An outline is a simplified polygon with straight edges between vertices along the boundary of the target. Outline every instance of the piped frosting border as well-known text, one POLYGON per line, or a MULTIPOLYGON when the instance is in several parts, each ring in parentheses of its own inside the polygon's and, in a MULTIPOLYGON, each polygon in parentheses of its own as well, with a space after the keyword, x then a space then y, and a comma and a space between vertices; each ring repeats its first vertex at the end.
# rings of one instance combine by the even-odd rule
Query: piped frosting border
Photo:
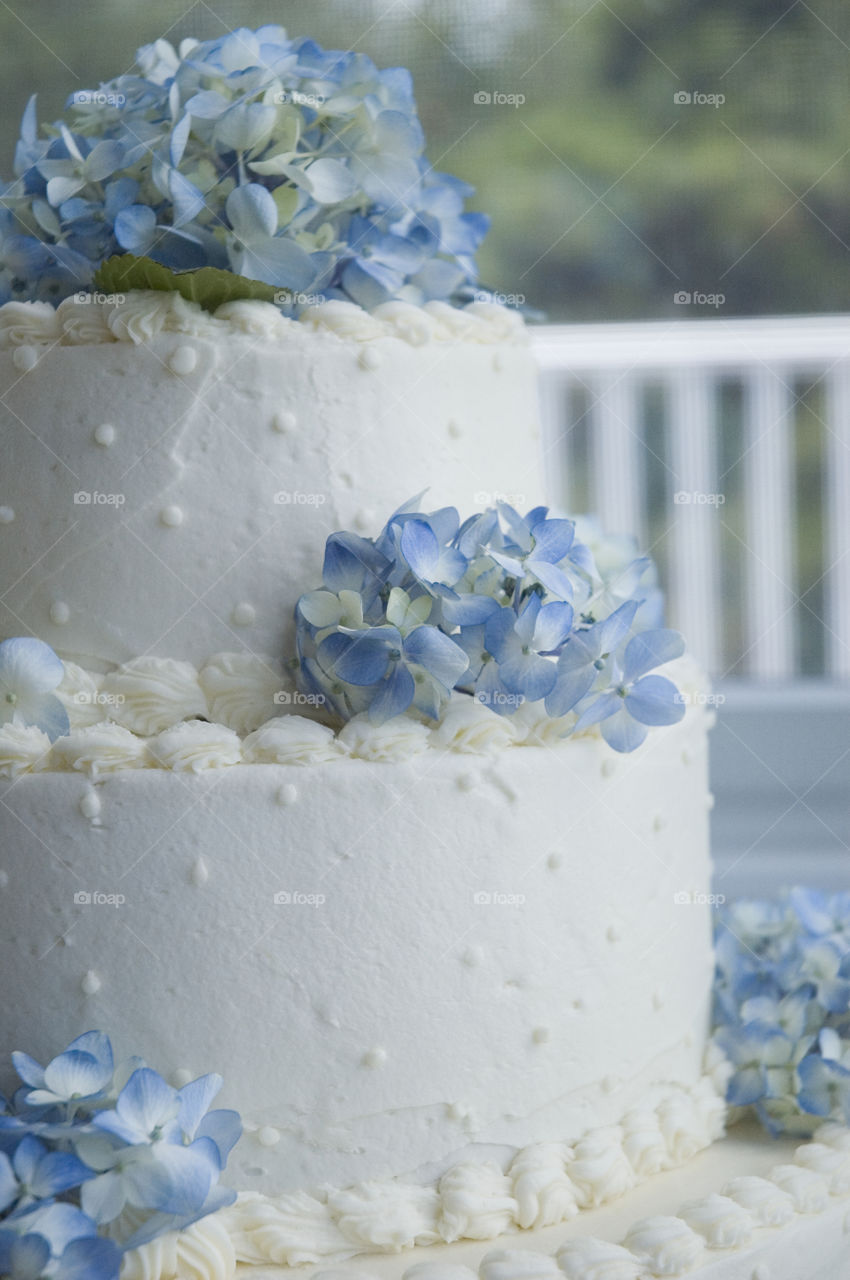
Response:
POLYGON ((297 320, 286 318, 274 304, 250 299, 224 303, 212 314, 174 292, 135 289, 124 295, 73 295, 55 308, 48 302, 9 302, 0 307, 0 350, 38 349, 48 345, 85 346, 123 342, 137 345, 152 341, 159 333, 175 333, 197 338, 227 341, 236 336, 281 343, 306 330, 357 343, 393 338, 415 347, 435 343, 467 343, 475 345, 525 344, 528 336, 520 314, 493 302, 473 302, 462 308, 434 301, 420 306, 400 301, 386 302, 370 312, 348 301, 325 300, 305 308, 297 320))
POLYGON ((726 1064, 718 1058, 692 1090, 670 1085, 654 1106, 632 1108, 619 1124, 591 1130, 575 1143, 539 1143, 518 1151, 505 1171, 494 1160, 456 1163, 433 1185, 393 1180, 364 1182, 345 1189, 329 1189, 313 1195, 302 1191, 275 1197, 249 1192, 240 1194, 235 1205, 195 1224, 186 1232, 164 1236, 126 1256, 121 1280, 171 1280, 189 1273, 197 1280, 230 1280, 237 1264, 292 1266, 344 1260, 363 1253, 393 1254, 442 1242, 493 1239, 513 1232, 552 1226, 618 1198, 654 1174, 680 1166, 723 1135, 726 1111, 721 1093, 726 1064), (194 1271, 185 1270, 189 1258, 194 1271))

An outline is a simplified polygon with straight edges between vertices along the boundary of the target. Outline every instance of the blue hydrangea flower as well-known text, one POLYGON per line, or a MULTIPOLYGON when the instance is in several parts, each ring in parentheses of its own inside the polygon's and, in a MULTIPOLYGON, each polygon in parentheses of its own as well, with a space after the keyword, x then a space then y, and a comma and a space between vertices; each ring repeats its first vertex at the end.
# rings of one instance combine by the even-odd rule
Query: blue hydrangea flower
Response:
POLYGON ((411 615, 409 598, 399 588, 393 588, 388 606, 388 624, 358 631, 342 628, 319 645, 318 660, 323 669, 346 684, 369 687, 373 692, 369 707, 370 720, 381 723, 415 705, 427 715, 437 717, 442 702, 467 669, 467 657, 455 642, 435 627, 417 621, 415 613, 411 615))
POLYGON ((579 732, 600 723, 602 736, 615 751, 628 752, 640 746, 646 738, 649 727, 676 723, 684 717, 685 706, 675 685, 665 677, 646 673, 682 654, 684 650, 683 638, 677 632, 663 629, 635 635, 626 645, 621 668, 614 664, 612 686, 594 699, 581 714, 575 729, 579 732))
POLYGON ((0 1274, 14 1280, 81 1280, 118 1280, 122 1254, 118 1246, 112 1241, 98 1236, 95 1224, 75 1206, 60 1202, 46 1205, 5 1220, 0 1227, 0 1274))
POLYGON ((38 727, 53 740, 69 732, 70 726, 66 710, 54 691, 63 680, 64 666, 52 649, 41 641, 30 637, 8 639, 0 643, 0 725, 10 722, 38 727))
MULTIPOLYGON (((269 25, 205 42, 185 41, 176 50, 164 39, 138 50, 138 71, 107 82, 97 94, 74 93, 63 119, 40 131, 33 98, 26 107, 14 163, 16 182, 5 184, 3 224, 0 228, 0 296, 58 300, 89 284, 99 263, 120 250, 147 255, 177 270, 207 265, 226 267, 298 295, 308 290, 372 307, 392 297, 416 301, 469 297, 476 279, 475 253, 487 229, 487 218, 463 209, 472 189, 428 166, 409 73, 400 68, 380 69, 364 54, 325 50, 307 39, 290 39, 282 27, 269 25)), ((298 310, 299 302, 282 300, 285 311, 298 310)))
MULTIPOLYGON (((377 722, 411 708, 436 719, 451 689, 470 693, 500 715, 513 715, 522 703, 545 701, 545 713, 561 719, 564 734, 601 722, 603 736, 620 750, 632 750, 643 741, 649 724, 671 724, 684 714, 684 705, 672 683, 651 671, 681 653, 682 641, 676 632, 646 629, 642 593, 609 609, 614 584, 596 568, 606 557, 606 543, 597 537, 598 557, 577 537, 575 521, 550 517, 546 508, 538 507, 523 516, 504 503, 461 521, 454 507, 423 513, 420 495, 399 507, 375 539, 340 531, 327 541, 322 586, 303 595, 296 608, 297 668, 301 688, 324 704, 327 713, 346 719, 366 711, 377 722)), ((620 558, 609 556, 618 574, 640 592, 647 573, 645 557, 633 574, 620 558)))
POLYGON ((135 1058, 114 1069, 111 1043, 103 1033, 92 1031, 82 1035, 43 1068, 27 1054, 15 1053, 12 1061, 24 1084, 4 1106, 0 1120, 0 1258, 18 1277, 37 1266, 32 1275, 65 1276, 68 1280, 117 1275, 115 1239, 128 1249, 168 1231, 178 1230, 232 1202, 236 1194, 217 1183, 242 1128, 236 1112, 209 1109, 223 1082, 217 1075, 204 1076, 177 1090, 135 1058), (109 1241, 97 1233, 108 1225, 109 1241))
POLYGON ((638 601, 627 601, 601 622, 577 628, 567 639, 558 658, 555 680, 546 698, 546 712, 552 716, 562 716, 573 710, 594 687, 604 681, 614 654, 628 636, 638 608, 638 601))
POLYGON ((530 701, 539 701, 552 691, 557 675, 556 666, 548 657, 558 651, 568 638, 573 619, 573 611, 570 605, 560 601, 544 604, 542 597, 535 592, 529 596, 518 614, 512 609, 504 607, 492 615, 485 625, 484 637, 486 647, 498 664, 499 676, 506 689, 530 701))
POLYGON ((823 1117, 850 1120, 850 963, 828 935, 843 936, 850 922, 848 895, 829 895, 797 889, 772 902, 738 902, 722 910, 716 937, 715 1024, 714 1038, 734 1067, 726 1096, 734 1106, 752 1106, 770 1132, 810 1133, 823 1117))

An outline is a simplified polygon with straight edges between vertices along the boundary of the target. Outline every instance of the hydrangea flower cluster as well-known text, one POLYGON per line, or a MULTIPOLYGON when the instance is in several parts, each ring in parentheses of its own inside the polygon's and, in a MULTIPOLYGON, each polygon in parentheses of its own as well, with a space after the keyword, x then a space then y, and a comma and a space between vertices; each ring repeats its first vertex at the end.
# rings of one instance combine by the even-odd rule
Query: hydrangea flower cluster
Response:
POLYGON ((97 266, 116 252, 147 256, 175 271, 217 266, 290 292, 281 304, 291 311, 305 295, 347 299, 369 308, 394 297, 416 302, 465 296, 476 276, 474 254, 489 225, 485 215, 463 211, 471 187, 428 166, 409 73, 401 68, 379 70, 363 53, 327 51, 309 39, 289 39, 281 26, 269 25, 201 43, 185 39, 177 51, 164 39, 138 50, 138 71, 114 79, 95 91, 77 91, 69 100, 66 118, 39 130, 34 97, 26 108, 14 163, 15 179, 0 189, 0 303, 13 298, 57 301, 91 284, 97 266))
POLYGON ((52 741, 69 732, 70 725, 66 709, 54 691, 62 682, 65 666, 52 649, 42 641, 31 637, 15 637, 0 642, 0 727, 7 723, 38 726, 52 741))
POLYGON ((734 1068, 726 1096, 732 1106, 752 1106, 770 1132, 809 1133, 828 1116, 850 1124, 850 892, 830 896, 815 890, 796 888, 775 902, 739 901, 721 911, 716 937, 715 1040, 734 1068))
POLYGON ((0 1108, 0 1274, 19 1280, 117 1280, 123 1253, 171 1230, 178 1230, 234 1201, 235 1193, 216 1185, 229 1153, 242 1131, 236 1112, 208 1109, 223 1081, 216 1075, 203 1076, 176 1090, 138 1058, 115 1066, 110 1040, 102 1032, 92 1031, 80 1036, 44 1067, 23 1052, 11 1055, 22 1086, 0 1108))
POLYGON ((334 533, 326 543, 322 587, 301 597, 296 608, 299 678, 303 692, 316 696, 341 720, 366 711, 375 724, 410 710, 437 720, 452 690, 468 693, 500 715, 513 715, 523 703, 540 703, 549 717, 564 717, 564 732, 578 733, 598 724, 608 745, 623 753, 641 746, 650 726, 675 723, 684 715, 684 703, 674 683, 652 670, 683 653, 682 636, 661 626, 662 602, 651 560, 638 554, 631 539, 580 538, 574 520, 551 517, 544 506, 522 515, 505 503, 473 515, 462 524, 454 507, 423 514, 416 498, 394 514, 376 540, 348 532, 334 533))

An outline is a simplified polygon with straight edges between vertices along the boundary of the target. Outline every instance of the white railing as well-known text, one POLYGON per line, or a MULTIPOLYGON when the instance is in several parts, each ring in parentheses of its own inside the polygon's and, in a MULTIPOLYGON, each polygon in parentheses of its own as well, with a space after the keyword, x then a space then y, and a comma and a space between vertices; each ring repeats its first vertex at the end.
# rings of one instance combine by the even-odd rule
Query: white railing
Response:
MULTIPOLYGON (((663 561, 672 621, 688 635, 692 648, 712 673, 787 680, 800 674, 799 619, 819 628, 823 660, 813 671, 834 679, 850 679, 850 316, 741 320, 705 320, 540 327, 533 330, 533 346, 541 368, 546 453, 552 499, 572 511, 596 511, 607 529, 635 533, 663 561), (816 432, 822 479, 821 573, 801 582, 795 555, 799 487, 799 432, 816 432), (739 395, 739 426, 732 426, 734 456, 721 467, 721 435, 728 442, 730 429, 720 409, 720 391, 728 385, 739 395), (648 435, 648 406, 653 396, 661 428, 648 435), (822 576, 823 608, 815 608, 811 590, 822 576), (809 390, 804 426, 797 411, 803 386, 809 390), (735 489, 734 514, 727 502, 727 484, 735 489)), ((821 503, 821 493, 809 493, 807 502, 821 503)))

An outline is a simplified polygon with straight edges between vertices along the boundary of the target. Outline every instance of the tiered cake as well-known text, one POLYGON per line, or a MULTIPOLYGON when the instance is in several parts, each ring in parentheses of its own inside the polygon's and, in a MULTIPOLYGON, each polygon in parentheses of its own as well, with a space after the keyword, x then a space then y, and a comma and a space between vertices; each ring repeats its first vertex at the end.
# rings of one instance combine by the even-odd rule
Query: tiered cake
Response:
MULTIPOLYGON (((424 203, 415 226, 380 231, 373 260, 339 248, 341 230, 363 215, 336 159, 307 179, 296 158, 272 160, 256 118, 242 113, 215 145, 251 155, 277 197, 288 184, 301 193, 292 240, 324 277, 324 297, 297 302, 262 195, 251 194, 267 236, 227 197, 229 266, 287 289, 285 301, 241 295, 213 306, 181 295, 182 280, 122 293, 70 292, 86 237, 58 237, 45 209, 71 223, 85 212, 68 208, 92 123, 39 152, 31 120, 21 144, 46 243, 55 246, 41 277, 22 297, 19 281, 0 310, 0 637, 37 636, 63 659, 49 724, 20 693, 45 694, 43 649, 0 649, 2 1045, 34 1056, 16 1059, 31 1105, 77 1105, 60 1085, 77 1070, 97 1074, 102 1041, 86 1039, 43 1074, 62 1045, 98 1026, 110 1036, 120 1059, 137 1050, 179 1090, 203 1070, 219 1070, 245 1129, 223 1179, 241 1192, 235 1204, 170 1233, 167 1220, 123 1258, 122 1277, 229 1277, 238 1261, 289 1265, 549 1227, 679 1165, 722 1134, 722 1072, 704 1075, 712 974, 706 760, 707 713, 699 673, 685 657, 661 666, 677 682, 678 722, 654 729, 635 753, 608 740, 579 697, 544 712, 542 693, 518 694, 506 659, 497 688, 514 700, 507 716, 449 681, 434 713, 378 715, 333 701, 363 695, 321 657, 369 630, 369 607, 392 609, 392 576, 353 627, 347 613, 357 592, 339 590, 340 616, 295 646, 296 602, 321 583, 324 540, 341 528, 375 538, 388 514, 426 489, 428 509, 495 507, 489 538, 502 520, 538 531, 522 555, 501 536, 502 617, 516 601, 519 627, 559 581, 561 553, 533 562, 533 548, 566 528, 533 510, 524 525, 512 506, 531 507, 541 493, 534 370, 521 320, 487 299, 448 298, 433 283, 447 265, 468 271, 453 187, 424 203), (419 252, 428 234, 436 273, 385 242, 391 236, 419 252), (314 231, 305 189, 332 230, 314 231)), ((342 113, 399 117, 408 93, 399 72, 379 78, 380 94, 357 97, 355 56, 326 54, 275 29, 140 56, 147 79, 124 87, 150 128, 165 99, 195 130, 173 128, 171 159, 210 145, 210 123, 226 85, 276 111, 273 85, 298 83, 342 113)), ((570 617, 571 640, 535 646, 536 674, 618 608, 650 611, 658 627, 656 592, 645 563, 606 573, 576 556, 574 568, 595 587, 580 601, 545 606, 570 617)), ((118 1101, 117 1118, 100 1125, 135 1151, 170 1136, 178 1106, 184 1145, 226 1153, 218 1130, 184 1118, 183 1103, 159 1117, 118 1101)), ((106 191, 113 247, 157 250, 153 235, 142 245, 143 193, 106 191)), ((422 577, 418 606, 481 608, 481 581, 422 577)), ((183 235, 215 263, 223 235, 166 182, 183 235)), ((636 1276, 637 1261, 606 1270, 590 1242, 560 1265, 570 1277, 636 1276)), ((392 198, 349 163, 374 204, 373 236, 392 198)), ((100 1186, 122 1161, 82 1142, 100 1186)), ((128 1190, 122 1225, 155 1206, 128 1190)), ((405 513, 383 536, 403 549, 405 513)), ((661 1258, 664 1233, 634 1239, 661 1258)), ((586 534, 600 565, 615 547, 586 534)), ((464 627, 444 624, 441 643, 451 649, 464 627)), ((601 647, 583 693, 610 662, 601 647)), ((708 1227, 695 1211, 687 1227, 695 1241, 708 1227)), ((124 155, 138 189, 144 159, 124 155)), ((418 521, 424 539, 446 513, 418 521)), ((386 147, 405 130, 384 120, 386 147)))

